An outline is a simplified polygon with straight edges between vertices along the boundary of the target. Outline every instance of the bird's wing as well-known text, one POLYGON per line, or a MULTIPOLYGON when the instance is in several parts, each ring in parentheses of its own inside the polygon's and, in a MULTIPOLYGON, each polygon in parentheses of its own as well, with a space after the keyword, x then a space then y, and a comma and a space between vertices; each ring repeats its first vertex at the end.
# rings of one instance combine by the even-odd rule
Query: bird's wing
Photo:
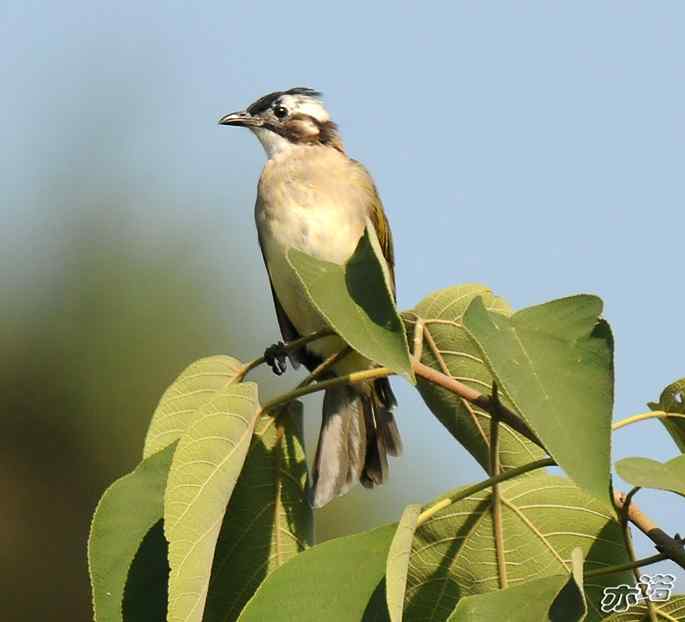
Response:
POLYGON ((396 289, 394 267, 395 267, 393 243, 390 226, 383 208, 382 202, 378 193, 374 182, 366 168, 359 161, 351 160, 360 173, 360 183, 364 186, 367 191, 368 201, 368 212, 370 220, 373 225, 391 276, 392 297, 396 299, 396 289))
MULTIPOLYGON (((279 326, 284 342, 292 341, 300 337, 298 332, 286 314, 276 294, 271 278, 262 241, 261 236, 258 236, 260 249, 268 277, 271 289, 274 305, 279 326)), ((289 358, 294 367, 300 366, 298 359, 294 356, 289 358)))

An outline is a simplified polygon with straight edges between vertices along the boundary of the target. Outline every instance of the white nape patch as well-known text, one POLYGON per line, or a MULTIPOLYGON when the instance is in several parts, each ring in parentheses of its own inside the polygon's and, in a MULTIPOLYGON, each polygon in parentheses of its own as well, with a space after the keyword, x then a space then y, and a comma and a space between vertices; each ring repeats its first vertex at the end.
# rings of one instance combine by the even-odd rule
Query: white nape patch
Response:
POLYGON ((295 114, 299 113, 311 116, 321 122, 326 122, 330 120, 330 116, 320 99, 304 95, 282 95, 279 99, 279 104, 283 106, 288 110, 289 114, 295 114))
POLYGON ((268 160, 272 158, 279 153, 283 153, 293 148, 295 145, 280 135, 268 129, 260 127, 250 127, 249 129, 254 133, 262 145, 267 155, 268 160))

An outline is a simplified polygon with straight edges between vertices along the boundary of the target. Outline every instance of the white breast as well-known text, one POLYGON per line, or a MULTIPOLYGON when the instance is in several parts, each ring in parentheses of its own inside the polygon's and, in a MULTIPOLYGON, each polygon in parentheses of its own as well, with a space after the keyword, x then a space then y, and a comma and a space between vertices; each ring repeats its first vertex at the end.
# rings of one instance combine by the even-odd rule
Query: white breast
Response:
MULTIPOLYGON (((306 334, 324 327, 326 323, 309 303, 285 258, 289 248, 296 248, 308 254, 330 262, 342 264, 352 255, 365 227, 367 208, 361 192, 357 191, 347 157, 328 147, 300 147, 297 153, 290 152, 287 157, 270 159, 261 177, 255 215, 267 265, 276 294, 287 315, 300 334, 306 334)), ((339 341, 328 341, 319 353, 326 355, 339 345, 339 341)))

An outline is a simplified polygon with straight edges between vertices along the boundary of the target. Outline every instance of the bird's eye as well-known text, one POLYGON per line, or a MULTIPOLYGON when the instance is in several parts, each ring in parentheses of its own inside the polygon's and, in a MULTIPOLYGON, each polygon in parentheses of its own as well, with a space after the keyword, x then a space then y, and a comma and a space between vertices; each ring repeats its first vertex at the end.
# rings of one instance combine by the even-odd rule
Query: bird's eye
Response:
POLYGON ((273 108, 274 115, 278 118, 284 118, 288 113, 287 109, 285 107, 281 106, 277 106, 273 108))

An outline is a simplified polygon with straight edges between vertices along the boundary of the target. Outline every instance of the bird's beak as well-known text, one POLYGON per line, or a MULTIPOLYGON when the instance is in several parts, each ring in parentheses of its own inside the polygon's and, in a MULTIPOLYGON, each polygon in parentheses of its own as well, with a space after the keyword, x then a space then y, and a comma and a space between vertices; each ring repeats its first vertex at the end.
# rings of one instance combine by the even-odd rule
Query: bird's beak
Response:
POLYGON ((259 117, 255 117, 245 110, 228 114, 219 119, 218 124, 223 125, 247 127, 257 127, 262 125, 262 121, 259 117))

